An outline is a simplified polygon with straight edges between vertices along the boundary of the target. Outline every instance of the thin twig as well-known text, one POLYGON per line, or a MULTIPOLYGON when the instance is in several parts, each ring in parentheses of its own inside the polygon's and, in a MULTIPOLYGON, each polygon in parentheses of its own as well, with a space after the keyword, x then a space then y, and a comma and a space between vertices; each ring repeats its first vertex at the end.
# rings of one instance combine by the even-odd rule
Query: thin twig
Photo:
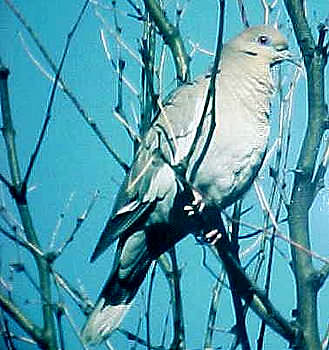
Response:
POLYGON ((45 256, 43 252, 37 247, 36 247, 28 241, 23 238, 16 235, 14 235, 9 232, 2 227, 0 225, 0 232, 8 238, 14 242, 27 249, 33 253, 38 255, 42 258, 46 257, 45 256))
MULTIPOLYGON (((118 75, 119 74, 119 70, 118 66, 115 62, 110 51, 110 49, 108 45, 107 40, 105 36, 105 32, 102 28, 100 31, 100 34, 101 40, 105 54, 112 67, 114 72, 118 75)), ((133 95, 137 96, 140 94, 139 93, 132 83, 124 76, 126 75, 122 75, 122 80, 131 92, 133 95)))
POLYGON ((137 62, 139 66, 143 66, 143 63, 140 57, 136 51, 135 51, 124 42, 121 38, 118 32, 114 30, 110 27, 108 23, 100 12, 96 10, 95 13, 96 17, 100 19, 100 20, 104 26, 105 30, 112 36, 113 36, 118 45, 127 51, 128 54, 137 62))
POLYGON ((53 258, 55 259, 59 256, 60 256, 70 243, 72 243, 77 233, 81 227, 82 225, 86 220, 97 201, 99 197, 99 192, 100 191, 96 190, 90 203, 88 206, 81 215, 77 218, 75 227, 74 228, 72 232, 66 240, 62 245, 56 252, 52 253, 53 254, 53 258))
MULTIPOLYGON (((121 167, 126 173, 129 169, 129 166, 123 161, 119 155, 113 148, 101 131, 95 121, 85 110, 82 106, 78 99, 64 82, 60 76, 58 82, 62 87, 63 91, 72 103, 80 115, 92 130, 96 136, 101 142, 114 159, 121 167)), ((39 39, 31 27, 19 11, 10 0, 4 0, 11 10, 16 17, 27 31, 45 59, 55 74, 58 72, 56 65, 39 39)))
POLYGON ((52 271, 56 283, 59 286, 64 290, 77 305, 82 311, 86 314, 94 307, 91 301, 84 296, 79 290, 70 285, 70 284, 62 275, 57 272, 53 270, 52 271))
POLYGON ((11 190, 12 186, 12 185, 0 172, 0 181, 4 183, 9 190, 11 190))
POLYGON ((243 0, 238 0, 238 5, 240 12, 240 14, 242 22, 245 26, 247 29, 250 25, 247 17, 247 12, 245 7, 244 4, 243 0))
POLYGON ((58 219, 54 230, 51 235, 51 238, 49 246, 49 250, 53 250, 54 246, 55 246, 56 238, 61 227, 64 219, 65 217, 65 212, 67 212, 72 201, 74 196, 74 192, 73 191, 70 195, 68 200, 66 204, 65 205, 64 209, 60 214, 58 219))
POLYGON ((26 189, 31 173, 38 155, 39 155, 41 145, 44 139, 51 117, 52 108, 54 103, 57 87, 59 80, 69 48, 71 44, 72 39, 80 23, 89 3, 89 0, 86 0, 79 14, 79 15, 70 32, 68 33, 65 46, 60 62, 58 69, 56 72, 55 79, 51 91, 46 113, 46 117, 43 124, 41 132, 36 145, 34 151, 31 156, 24 179, 22 184, 23 190, 26 189))
POLYGON ((25 316, 18 307, 13 304, 11 300, 6 297, 0 292, 0 305, 3 310, 15 320, 26 333, 30 335, 32 339, 36 341, 40 345, 45 344, 45 338, 44 340, 42 329, 41 329, 27 318, 25 316))
POLYGON ((204 344, 203 348, 204 350, 211 349, 212 347, 213 336, 214 332, 217 313, 219 302, 219 298, 223 287, 223 283, 226 275, 226 273, 222 266, 222 269, 220 273, 218 278, 215 283, 212 290, 212 296, 209 309, 207 324, 206 333, 204 339, 204 344))
POLYGON ((181 291, 180 282, 181 273, 178 266, 175 246, 169 250, 169 256, 170 254, 172 268, 171 277, 172 287, 173 291, 172 295, 173 301, 173 310, 174 332, 174 338, 171 345, 171 348, 176 349, 186 349, 185 330, 183 312, 182 295, 181 291))
POLYGON ((148 350, 152 349, 151 348, 151 325, 150 321, 151 305, 152 294, 154 283, 155 274, 156 272, 157 262, 155 261, 152 268, 149 286, 147 299, 146 316, 146 341, 148 350))
MULTIPOLYGON (((143 339, 139 337, 138 337, 134 334, 122 328, 119 328, 118 331, 120 333, 127 337, 128 340, 132 340, 136 342, 141 345, 145 346, 145 347, 147 346, 147 342, 143 339)), ((161 346, 152 346, 151 344, 150 349, 153 350, 164 350, 167 349, 161 346)))
POLYGON ((178 28, 171 24, 166 17, 157 0, 144 0, 145 7, 150 14, 152 18, 159 30, 165 43, 170 47, 175 64, 178 81, 181 83, 187 82, 190 78, 189 58, 186 51, 185 47, 178 28))

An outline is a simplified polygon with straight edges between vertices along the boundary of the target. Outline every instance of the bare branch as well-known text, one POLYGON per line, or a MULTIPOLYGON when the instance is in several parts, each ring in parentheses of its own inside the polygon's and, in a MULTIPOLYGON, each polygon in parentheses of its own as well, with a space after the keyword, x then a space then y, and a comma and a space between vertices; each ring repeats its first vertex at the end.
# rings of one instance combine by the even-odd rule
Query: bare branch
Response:
POLYGON ((6 179, 2 179, 6 185, 6 181, 10 187, 13 196, 18 195, 16 192, 21 186, 20 176, 20 172, 17 154, 16 148, 15 137, 15 132, 12 121, 11 117, 11 113, 8 88, 8 82, 9 70, 1 64, 0 69, 0 89, 1 107, 3 123, 2 131, 3 135, 6 145, 7 153, 7 157, 9 164, 11 176, 13 183, 12 187, 6 179))
POLYGON ((90 212, 94 206, 99 196, 99 192, 100 191, 96 190, 93 196, 92 200, 85 211, 77 218, 76 225, 73 230, 69 237, 67 239, 62 245, 56 252, 50 253, 48 258, 50 258, 50 254, 52 257, 49 261, 53 261, 59 256, 60 256, 67 247, 74 239, 76 234, 79 230, 89 215, 90 212))
POLYGON ((239 9, 240 10, 240 14, 242 22, 245 26, 246 27, 248 28, 250 25, 248 21, 246 9, 244 5, 244 4, 243 0, 237 0, 239 9))
MULTIPOLYGON (((288 213, 290 237, 295 244, 291 244, 292 260, 292 268, 296 281, 297 306, 298 310, 296 321, 304 331, 303 349, 320 348, 317 311, 318 311, 317 301, 318 285, 309 281, 316 279, 317 273, 313 265, 312 256, 306 253, 311 251, 311 245, 309 215, 309 210, 313 202, 316 185, 312 181, 315 171, 315 167, 327 119, 327 111, 325 99, 325 68, 328 56, 327 47, 317 46, 308 23, 305 11, 304 2, 295 0, 285 0, 285 4, 293 25, 296 38, 303 56, 307 75, 308 115, 306 133, 303 140, 302 147, 297 163, 290 205, 288 209, 288 213)), ((323 44, 322 38, 318 43, 323 44)))
POLYGON ((306 65, 309 65, 314 53, 315 46, 316 46, 308 23, 305 11, 304 1, 296 0, 284 0, 289 15, 293 24, 295 35, 299 46, 302 52, 303 57, 305 61, 306 65))
POLYGON ((38 254, 39 256, 44 258, 45 257, 43 253, 40 249, 36 247, 28 241, 24 240, 23 238, 16 235, 14 235, 9 232, 2 227, 0 225, 0 232, 8 238, 14 242, 18 243, 21 246, 27 249, 33 253, 34 254, 38 254))
MULTIPOLYGON (((147 342, 145 340, 138 337, 134 334, 128 331, 121 328, 119 328, 118 331, 127 337, 128 340, 132 340, 141 345, 145 346, 145 347, 147 346, 147 342)), ((149 349, 154 350, 164 350, 166 349, 162 346, 152 346, 152 344, 149 348, 149 349)))
POLYGON ((151 347, 151 326, 150 320, 151 300, 153 288, 153 285, 156 271, 157 263, 156 261, 155 261, 152 268, 149 286, 147 299, 146 316, 146 338, 147 348, 150 349, 151 347))
POLYGON ((0 173, 0 181, 4 183, 9 190, 11 190, 12 186, 10 182, 0 173))
POLYGON ((65 213, 68 209, 73 199, 75 193, 73 191, 70 195, 68 200, 66 204, 65 205, 64 209, 60 214, 55 227, 51 235, 51 238, 48 250, 53 250, 54 246, 55 246, 56 238, 61 227, 64 219, 65 217, 65 213))
POLYGON ((296 340, 298 332, 294 325, 290 324, 276 309, 274 306, 260 289, 249 280, 243 269, 234 258, 229 248, 228 249, 229 244, 226 238, 220 240, 216 245, 216 249, 223 263, 228 274, 238 282, 235 285, 239 294, 259 317, 266 322, 266 324, 279 334, 285 339, 293 344, 296 340))
MULTIPOLYGON (((62 86, 63 91, 75 107, 83 119, 93 131, 99 140, 100 140, 107 150, 115 160, 122 168, 126 173, 129 169, 129 166, 123 161, 119 155, 113 148, 103 134, 97 125, 95 121, 84 109, 78 99, 64 82, 62 78, 59 78, 58 84, 62 86)), ((42 44, 30 25, 28 23, 23 16, 10 0, 5 0, 5 1, 14 14, 24 27, 27 31, 38 48, 48 64, 49 64, 52 70, 56 74, 58 71, 56 65, 50 56, 45 48, 42 44)))
POLYGON ((22 189, 25 190, 28 182, 33 168, 37 157, 40 151, 40 148, 45 136, 46 131, 51 118, 51 114, 52 108, 55 98, 55 94, 57 89, 57 85, 62 71, 67 54, 73 37, 84 14, 89 3, 89 0, 86 0, 76 21, 73 26, 71 30, 68 34, 65 46, 60 62, 58 69, 56 72, 55 79, 51 90, 50 97, 47 108, 46 115, 43 126, 34 151, 31 156, 24 179, 22 185, 22 189))
POLYGON ((223 287, 223 283, 226 276, 226 272, 222 269, 220 273, 218 278, 215 283, 212 290, 212 296, 210 305, 209 310, 207 325, 204 343, 203 349, 206 350, 212 348, 213 333, 214 333, 215 328, 215 324, 217 313, 219 302, 219 298, 223 287))
POLYGON ((144 0, 145 7, 150 14, 152 18, 159 30, 165 43, 170 47, 173 57, 175 64, 177 75, 178 80, 182 83, 188 81, 190 78, 189 58, 182 39, 178 28, 171 24, 166 17, 157 0, 144 0))
MULTIPOLYGON (((110 50, 107 43, 104 30, 100 30, 100 34, 105 54, 106 54, 107 58, 111 64, 111 66, 116 74, 119 74, 119 70, 118 65, 117 65, 112 57, 110 50)), ((139 94, 137 90, 129 80, 123 75, 122 78, 123 81, 131 92, 136 96, 139 94)), ((139 62, 142 64, 142 63, 140 60, 139 62)))
POLYGON ((268 0, 261 0, 262 5, 264 10, 264 24, 269 24, 269 17, 271 12, 274 8, 278 2, 278 0, 274 0, 270 5, 267 1, 268 0))
POLYGON ((183 308, 181 290, 180 285, 180 281, 181 273, 178 266, 175 246, 169 250, 169 254, 171 258, 172 266, 171 280, 172 284, 172 289, 173 293, 172 294, 173 302, 174 310, 173 308, 174 328, 174 338, 170 348, 181 350, 186 348, 185 331, 184 325, 183 308))
MULTIPOLYGON (((27 240, 38 250, 41 250, 37 234, 35 230, 29 208, 26 199, 26 188, 22 190, 22 184, 19 165, 16 148, 15 139, 15 132, 10 111, 8 88, 7 81, 9 73, 8 69, 1 66, 0 75, 0 88, 3 125, 3 135, 5 139, 7 154, 13 185, 11 193, 16 203, 27 240)), ((44 299, 50 301, 51 299, 51 292, 49 270, 47 261, 38 254, 32 250, 31 251, 38 267, 41 294, 44 299)), ((55 348, 56 346, 56 341, 54 321, 50 304, 48 302, 43 304, 42 308, 43 312, 44 330, 49 342, 49 346, 55 348)))
POLYGON ((69 282, 60 274, 57 272, 53 270, 52 272, 54 276, 55 281, 59 287, 61 287, 71 298, 85 314, 89 313, 90 311, 93 307, 93 305, 90 300, 85 297, 79 290, 71 286, 69 282))
MULTIPOLYGON (((101 21, 105 28, 106 32, 112 36, 121 48, 128 52, 129 55, 137 62, 139 66, 143 67, 143 63, 138 53, 131 48, 122 40, 118 31, 113 30, 109 25, 106 20, 99 11, 96 10, 95 13, 96 17, 101 21)), ((100 32, 104 32, 103 28, 100 32)))
POLYGON ((11 300, 10 300, 4 295, 0 292, 0 305, 5 312, 13 318, 16 322, 26 333, 30 335, 32 339, 36 341, 41 346, 46 344, 46 340, 43 335, 43 331, 23 314, 19 308, 13 304, 11 300))

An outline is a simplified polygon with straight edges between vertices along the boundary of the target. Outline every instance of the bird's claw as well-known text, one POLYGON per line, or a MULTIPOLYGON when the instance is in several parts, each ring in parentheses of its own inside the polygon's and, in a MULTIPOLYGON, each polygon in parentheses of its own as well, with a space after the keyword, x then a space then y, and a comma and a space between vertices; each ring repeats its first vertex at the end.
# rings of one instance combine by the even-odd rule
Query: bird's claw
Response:
POLYGON ((184 211, 186 211, 188 216, 194 215, 202 212, 205 206, 205 204, 202 199, 202 197, 199 192, 195 191, 197 190, 192 189, 194 199, 191 204, 192 205, 188 205, 184 206, 184 211))
POLYGON ((218 230, 219 229, 214 229, 204 234, 204 241, 209 244, 214 245, 221 239, 222 235, 218 230))
POLYGON ((207 243, 206 244, 214 245, 221 239, 222 235, 217 228, 212 230, 206 233, 200 233, 196 235, 196 238, 199 243, 203 244, 207 243))

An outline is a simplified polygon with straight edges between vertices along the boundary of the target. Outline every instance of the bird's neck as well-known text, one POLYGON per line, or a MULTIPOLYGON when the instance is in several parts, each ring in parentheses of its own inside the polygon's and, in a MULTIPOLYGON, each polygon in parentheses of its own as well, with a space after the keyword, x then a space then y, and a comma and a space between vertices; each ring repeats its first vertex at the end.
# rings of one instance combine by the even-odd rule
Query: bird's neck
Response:
POLYGON ((219 85, 219 89, 226 89, 225 93, 228 93, 232 96, 233 102, 235 101, 243 104, 246 112, 250 112, 251 117, 260 119, 267 118, 270 108, 270 99, 274 91, 274 86, 269 66, 264 64, 247 64, 240 62, 223 62, 218 81, 219 85), (226 68, 226 64, 231 65, 226 68))

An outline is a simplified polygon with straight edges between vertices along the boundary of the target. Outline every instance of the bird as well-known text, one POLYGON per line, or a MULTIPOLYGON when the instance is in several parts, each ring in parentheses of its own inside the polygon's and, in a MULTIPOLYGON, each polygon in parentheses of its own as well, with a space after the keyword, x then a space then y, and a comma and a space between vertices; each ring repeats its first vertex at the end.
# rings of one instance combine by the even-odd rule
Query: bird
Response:
POLYGON ((151 263, 188 234, 201 232, 211 241, 216 233, 214 216, 243 196, 251 186, 263 162, 267 147, 270 130, 270 101, 275 90, 271 67, 289 59, 288 41, 279 30, 270 25, 258 25, 246 29, 224 44, 214 86, 214 109, 210 105, 205 109, 205 102, 212 74, 206 74, 178 88, 171 94, 141 141, 131 166, 118 192, 111 215, 91 257, 92 263, 112 244, 118 240, 112 269, 95 306, 82 330, 82 339, 89 344, 98 344, 119 327, 147 273, 151 263))

